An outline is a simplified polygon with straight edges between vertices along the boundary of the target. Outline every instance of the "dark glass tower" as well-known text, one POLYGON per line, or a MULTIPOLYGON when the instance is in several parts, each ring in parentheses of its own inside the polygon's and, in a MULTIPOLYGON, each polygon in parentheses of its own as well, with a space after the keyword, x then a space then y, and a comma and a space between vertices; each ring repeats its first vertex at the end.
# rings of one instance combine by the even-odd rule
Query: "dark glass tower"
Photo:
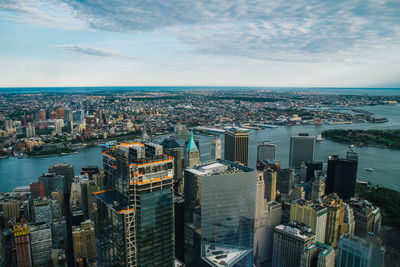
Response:
POLYGON ((358 164, 357 155, 354 151, 350 153, 348 153, 347 158, 340 158, 336 155, 330 156, 328 160, 328 164, 326 184, 326 194, 334 193, 338 193, 339 197, 345 200, 355 196, 355 189, 357 174, 357 166, 358 164))
POLYGON ((248 164, 248 150, 249 138, 249 134, 250 133, 234 129, 230 129, 225 132, 225 156, 224 154, 225 159, 234 162, 238 162, 247 166, 248 164))
POLYGON ((174 210, 173 177, 174 173, 173 164, 173 157, 163 153, 163 147, 152 143, 121 143, 110 151, 104 151, 104 162, 107 166, 107 170, 113 181, 112 188, 94 193, 97 202, 96 241, 98 253, 98 266, 173 266, 175 257, 174 242, 174 210))

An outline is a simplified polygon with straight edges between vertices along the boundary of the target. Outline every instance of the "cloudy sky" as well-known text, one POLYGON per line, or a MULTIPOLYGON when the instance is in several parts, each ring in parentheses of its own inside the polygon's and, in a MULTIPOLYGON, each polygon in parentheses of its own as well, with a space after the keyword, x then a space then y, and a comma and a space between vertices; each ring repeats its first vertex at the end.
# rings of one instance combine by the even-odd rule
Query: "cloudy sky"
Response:
POLYGON ((270 1, 266 0, 192 0, 64 0, 24 0, 18 1, 0 0, 0 87, 27 86, 110 86, 177 85, 295 86, 376 87, 400 87, 400 1, 370 0, 307 0, 270 1))

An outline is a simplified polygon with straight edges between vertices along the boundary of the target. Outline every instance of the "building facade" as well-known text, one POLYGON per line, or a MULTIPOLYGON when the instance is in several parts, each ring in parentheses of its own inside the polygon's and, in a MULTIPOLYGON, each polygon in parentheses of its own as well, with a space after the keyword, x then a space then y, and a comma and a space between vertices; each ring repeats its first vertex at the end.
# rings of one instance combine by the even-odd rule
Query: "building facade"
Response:
POLYGON ((302 133, 290 137, 290 141, 289 162, 289 166, 296 168, 300 168, 302 162, 310 161, 314 161, 315 155, 315 146, 316 140, 315 136, 310 136, 309 134, 302 133))
POLYGON ((225 132, 224 159, 234 162, 238 162, 244 165, 248 166, 248 159, 249 137, 249 133, 235 129, 230 129, 225 132))

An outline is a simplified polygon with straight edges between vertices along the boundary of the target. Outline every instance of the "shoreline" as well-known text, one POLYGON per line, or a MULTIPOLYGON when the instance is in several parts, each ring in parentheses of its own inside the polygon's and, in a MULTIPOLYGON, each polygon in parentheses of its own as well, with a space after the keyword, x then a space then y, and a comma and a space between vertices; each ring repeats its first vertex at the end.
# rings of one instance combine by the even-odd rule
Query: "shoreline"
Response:
POLYGON ((79 154, 79 151, 74 151, 76 152, 59 153, 55 154, 42 155, 30 156, 26 156, 29 158, 40 158, 44 157, 59 156, 70 155, 75 154, 79 154))

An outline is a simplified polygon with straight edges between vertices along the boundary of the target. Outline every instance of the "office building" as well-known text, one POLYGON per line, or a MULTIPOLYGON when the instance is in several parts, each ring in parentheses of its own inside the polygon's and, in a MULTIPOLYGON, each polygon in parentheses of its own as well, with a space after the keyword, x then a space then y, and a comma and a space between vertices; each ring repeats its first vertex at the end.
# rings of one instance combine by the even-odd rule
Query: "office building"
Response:
MULTIPOLYGON (((273 242, 274 228, 282 223, 281 219, 282 215, 282 208, 281 203, 274 201, 268 203, 264 219, 261 215, 261 220, 259 220, 259 224, 257 226, 260 230, 256 232, 263 237, 259 237, 259 240, 264 240, 264 242, 259 242, 254 248, 254 256, 256 259, 261 258, 263 262, 267 262, 272 260, 273 250, 273 242), (262 256, 262 258, 259 257, 262 256)), ((257 263, 261 263, 261 260, 260 261, 257 263)))
MULTIPOLYGON (((191 200, 196 200, 195 194, 185 199, 185 206, 188 199, 189 208, 198 203, 200 210, 201 240, 216 245, 214 246, 224 245, 231 246, 240 250, 251 258, 256 257, 256 261, 264 262, 266 256, 261 247, 265 247, 265 237, 263 234, 266 227, 265 215, 267 208, 267 202, 264 197, 265 195, 265 188, 263 174, 255 170, 236 163, 220 159, 218 160, 205 163, 187 170, 188 173, 198 176, 200 188, 197 190, 190 190, 190 192, 196 192, 201 196, 199 202, 191 203, 191 200), (260 249, 259 254, 255 256, 256 246, 260 249)), ((191 223, 196 224, 194 218, 191 223)), ((185 187, 185 197, 187 192, 185 187)))
POLYGON ((42 182, 32 182, 30 185, 30 189, 31 197, 34 198, 42 197, 46 195, 44 185, 42 182))
POLYGON ((40 121, 46 121, 47 117, 46 110, 42 109, 40 109, 39 112, 39 117, 40 121))
POLYGON ((325 183, 323 179, 321 178, 324 176, 319 176, 313 179, 312 185, 311 200, 317 200, 322 198, 325 194, 325 183))
POLYGON ((318 177, 319 176, 315 174, 318 172, 322 172, 323 168, 323 163, 318 161, 305 161, 301 168, 301 172, 302 171, 305 173, 302 175, 300 175, 300 180, 304 182, 310 182, 314 180, 314 178, 318 177))
POLYGON ((337 248, 340 235, 344 231, 343 227, 344 221, 344 208, 342 199, 340 199, 336 193, 325 196, 322 200, 323 206, 327 208, 327 217, 326 228, 325 241, 324 243, 329 245, 334 248, 337 248))
POLYGON ((238 162, 244 165, 248 166, 248 159, 249 137, 249 133, 233 128, 226 131, 225 134, 224 159, 234 162, 238 162))
POLYGON ((64 127, 64 123, 62 119, 56 119, 55 122, 55 131, 57 135, 61 135, 62 133, 62 128, 64 127))
POLYGON ((60 217, 56 218, 53 218, 51 226, 52 239, 53 247, 56 248, 66 248, 68 244, 67 243, 67 224, 65 218, 66 217, 60 217))
POLYGON ((85 220, 87 219, 94 220, 94 209, 95 201, 93 195, 93 193, 99 191, 100 187, 92 180, 85 179, 85 180, 79 182, 80 188, 80 194, 81 192, 80 199, 81 205, 85 220))
POLYGON ((200 152, 197 145, 196 144, 193 136, 193 132, 191 132, 189 141, 186 147, 185 148, 185 168, 188 168, 198 164, 200 164, 200 152))
POLYGON ((354 212, 350 205, 346 203, 343 203, 344 209, 344 231, 341 232, 346 233, 348 233, 354 235, 355 229, 355 221, 354 212))
POLYGON ((300 267, 334 267, 335 265, 335 252, 333 248, 328 245, 324 244, 320 242, 315 242, 304 249, 304 250, 301 257, 301 262, 300 267))
POLYGON ((264 178, 265 190, 265 198, 268 202, 277 200, 276 199, 276 195, 277 177, 277 172, 274 170, 270 168, 264 170, 263 174, 264 178))
POLYGON ((65 191, 64 192, 68 198, 69 200, 70 189, 71 191, 71 186, 74 175, 74 169, 73 165, 62 163, 58 163, 53 165, 48 168, 49 173, 54 173, 58 175, 62 175, 65 177, 64 184, 65 191))
POLYGON ((75 118, 76 118, 75 120, 80 122, 84 121, 85 117, 85 111, 83 110, 77 110, 75 114, 75 118))
POLYGON ((81 168, 80 175, 84 175, 90 177, 88 178, 92 178, 94 174, 99 174, 100 172, 99 168, 96 166, 85 166, 81 168))
POLYGON ((323 243, 325 242, 325 236, 327 216, 327 208, 322 206, 318 204, 313 204, 313 202, 299 199, 292 202, 290 206, 290 220, 298 223, 302 223, 311 228, 313 233, 315 234, 316 241, 323 243))
POLYGON ((280 169, 280 162, 278 161, 272 160, 274 161, 257 161, 256 168, 257 170, 264 171, 262 170, 266 169, 270 168, 279 173, 280 169))
POLYGON ((301 262, 301 257, 305 248, 316 242, 315 241, 315 234, 312 233, 310 228, 305 227, 295 223, 284 225, 279 225, 274 228, 273 253, 272 266, 277 267, 296 267, 300 266, 301 262))
POLYGON ((9 199, 2 203, 2 207, 4 219, 4 221, 7 221, 13 218, 20 218, 21 210, 21 208, 23 204, 23 202, 18 200, 13 199, 9 199))
POLYGON ((162 146, 151 143, 121 143, 108 151, 103 152, 105 166, 111 161, 115 162, 114 171, 110 172, 113 181, 110 188, 94 193, 96 201, 96 218, 95 226, 97 251, 102 251, 97 256, 97 265, 104 266, 124 265, 129 266, 172 266, 175 258, 174 245, 174 206, 173 183, 173 157, 164 154, 162 146))
MULTIPOLYGON (((290 202, 301 199, 303 200, 305 199, 306 193, 303 186, 296 184, 293 189, 290 193, 289 196, 290 202)), ((280 199, 284 201, 285 199, 286 198, 282 198, 286 195, 282 195, 284 196, 280 199)))
POLYGON ((50 225, 42 223, 42 224, 29 225, 31 245, 31 250, 32 262, 34 267, 48 266, 50 264, 52 244, 52 238, 50 225))
POLYGON ((311 136, 305 133, 301 133, 297 135, 291 136, 290 141, 289 162, 289 166, 296 168, 300 168, 302 162, 310 161, 314 161, 315 155, 315 144, 316 140, 315 136, 311 136))
POLYGON ((261 142, 263 143, 259 143, 257 149, 257 161, 271 161, 275 160, 275 155, 276 145, 268 142, 261 142))
POLYGON ((222 148, 221 141, 219 137, 215 137, 211 140, 210 147, 210 160, 213 160, 217 159, 222 158, 222 148))
POLYGON ((355 195, 355 189, 357 174, 357 168, 358 162, 355 158, 354 152, 347 158, 340 158, 336 155, 330 156, 328 159, 327 175, 326 184, 326 193, 338 193, 339 197, 345 200, 349 199, 355 195))
POLYGON ((183 193, 183 185, 184 187, 183 180, 184 161, 183 154, 183 148, 172 138, 165 138, 161 144, 162 145, 164 149, 164 153, 173 157, 174 159, 174 179, 173 177, 174 184, 174 188, 175 192, 183 193))
POLYGON ((6 131, 10 129, 13 129, 14 128, 14 124, 12 120, 6 119, 4 125, 4 130, 6 131))
POLYGON ((380 267, 384 266, 384 258, 385 250, 380 240, 374 237, 361 238, 353 235, 345 234, 340 237, 339 244, 339 250, 338 254, 337 267, 351 267, 355 266, 376 267, 380 267))
POLYGON ((35 219, 35 223, 42 223, 51 224, 52 222, 52 218, 51 209, 50 200, 46 199, 36 199, 38 200, 34 200, 34 209, 35 219))
POLYGON ((31 251, 29 233, 29 227, 25 224, 17 224, 13 226, 13 230, 15 241, 15 245, 16 255, 18 267, 30 267, 31 265, 31 251))
POLYGON ((379 233, 381 225, 381 216, 379 208, 373 206, 369 201, 365 200, 356 200, 349 203, 350 207, 353 209, 355 224, 354 234, 359 237, 363 237, 367 236, 370 232, 374 232, 375 234, 379 233), (373 231, 376 229, 378 232, 373 231))
POLYGON ((277 180, 277 187, 281 194, 285 194, 289 195, 292 190, 293 190, 294 186, 295 170, 292 168, 288 168, 286 169, 280 169, 278 173, 277 180))
POLYGON ((35 127, 31 125, 27 125, 29 126, 26 126, 25 131, 26 129, 26 136, 27 138, 34 137, 36 135, 35 132, 35 127))
POLYGON ((73 120, 73 111, 68 109, 67 108, 64 112, 64 120, 68 122, 72 122, 73 120))
POLYGON ((74 262, 77 263, 79 259, 85 259, 91 262, 95 261, 96 257, 96 245, 95 232, 93 224, 90 220, 86 220, 86 221, 81 223, 80 226, 73 226, 72 229, 73 242, 74 262))
POLYGON ((54 173, 46 173, 48 174, 44 174, 38 178, 38 182, 43 184, 46 196, 50 197, 52 192, 54 192, 60 190, 64 193, 65 191, 65 177, 62 175, 58 175, 54 173))

